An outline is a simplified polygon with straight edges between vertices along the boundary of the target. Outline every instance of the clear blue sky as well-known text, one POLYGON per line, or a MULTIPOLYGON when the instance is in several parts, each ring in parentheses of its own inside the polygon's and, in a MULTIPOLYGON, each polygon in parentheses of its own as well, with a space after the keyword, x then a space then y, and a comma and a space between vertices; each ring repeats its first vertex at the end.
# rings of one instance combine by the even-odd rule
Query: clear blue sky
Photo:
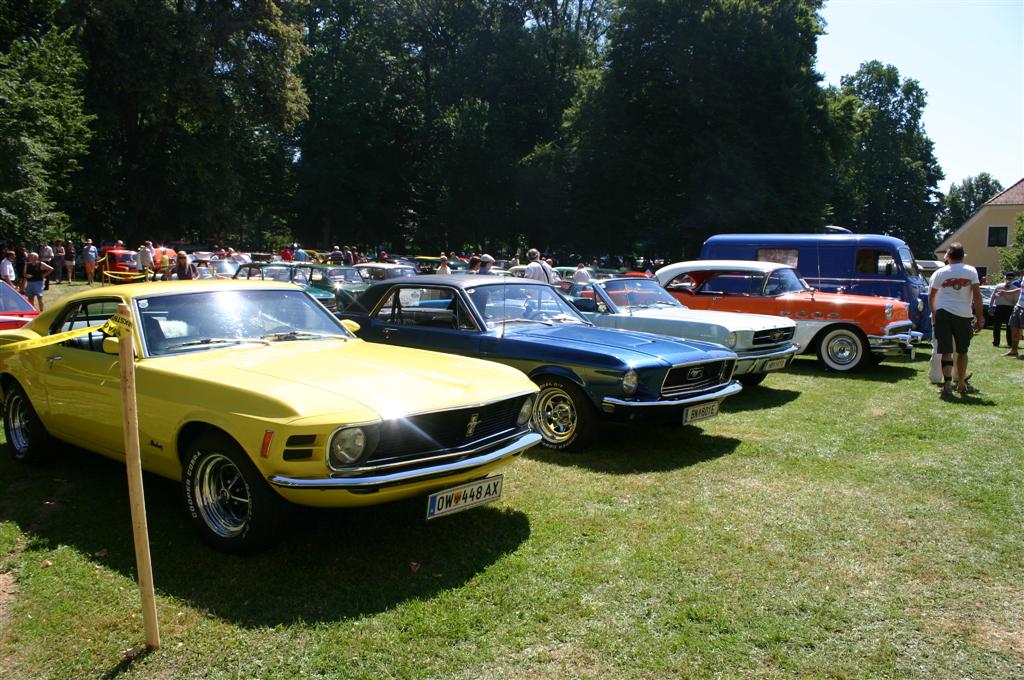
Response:
POLYGON ((925 130, 935 145, 935 154, 947 177, 939 186, 945 192, 950 184, 987 171, 1007 188, 1024 177, 1024 0, 828 0, 822 13, 828 33, 819 39, 817 68, 829 84, 838 85, 842 76, 855 72, 861 63, 874 59, 896 66, 902 79, 913 78, 919 82, 928 94, 924 118, 925 130))

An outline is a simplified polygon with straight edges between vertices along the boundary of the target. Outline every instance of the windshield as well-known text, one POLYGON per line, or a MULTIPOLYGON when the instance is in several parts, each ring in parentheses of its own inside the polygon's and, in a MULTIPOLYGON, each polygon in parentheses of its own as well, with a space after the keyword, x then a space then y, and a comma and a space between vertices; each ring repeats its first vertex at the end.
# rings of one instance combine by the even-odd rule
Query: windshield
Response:
POLYGON ((214 270, 216 273, 230 276, 234 274, 239 267, 238 263, 228 260, 216 260, 210 262, 210 268, 214 270))
MULTIPOLYGON (((281 266, 272 266, 268 267, 255 267, 249 270, 249 275, 247 278, 268 280, 268 281, 293 282, 302 285, 308 285, 308 270, 299 269, 291 267, 281 266)), ((240 271, 238 278, 245 278, 240 271)))
POLYGON ((363 283, 363 279, 358 270, 353 267, 331 267, 326 273, 329 279, 336 282, 363 283))
POLYGON ((414 267, 395 267, 393 268, 389 268, 385 270, 385 274, 386 278, 398 278, 418 275, 414 267))
MULTIPOLYGON (((156 296, 138 299, 136 303, 141 321, 141 330, 149 355, 158 356, 205 350, 249 342, 269 342, 266 336, 291 333, 351 337, 338 320, 301 290, 238 290, 156 296)), ((275 341, 293 337, 273 337, 275 341)))
POLYGON ((919 276, 919 274, 915 260, 909 248, 903 246, 898 249, 899 256, 905 270, 910 276, 919 276))
POLYGON ((643 308, 659 306, 682 307, 680 303, 654 280, 638 278, 626 280, 620 279, 600 282, 598 285, 602 286, 614 304, 621 308, 643 308))
POLYGON ((808 289, 806 283, 802 280, 794 269, 779 269, 770 273, 767 277, 764 294, 767 296, 773 296, 804 291, 808 289))
POLYGON ((513 279, 511 283, 480 286, 465 289, 480 314, 484 319, 488 329, 493 329, 505 324, 518 323, 537 323, 547 325, 558 323, 588 323, 553 289, 547 286, 515 283, 513 279))

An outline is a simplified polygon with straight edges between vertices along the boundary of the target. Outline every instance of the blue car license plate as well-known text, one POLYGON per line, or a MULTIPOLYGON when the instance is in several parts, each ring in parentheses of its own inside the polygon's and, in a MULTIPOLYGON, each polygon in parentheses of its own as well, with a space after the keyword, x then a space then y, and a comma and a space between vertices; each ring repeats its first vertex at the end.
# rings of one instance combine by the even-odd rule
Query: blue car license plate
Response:
POLYGON ((497 500, 501 496, 503 479, 503 475, 497 475, 433 493, 428 498, 426 519, 428 520, 454 513, 497 500))
POLYGON ((685 409, 683 417, 683 425, 690 423, 714 417, 718 414, 719 406, 719 402, 715 401, 707 403, 689 407, 685 409))

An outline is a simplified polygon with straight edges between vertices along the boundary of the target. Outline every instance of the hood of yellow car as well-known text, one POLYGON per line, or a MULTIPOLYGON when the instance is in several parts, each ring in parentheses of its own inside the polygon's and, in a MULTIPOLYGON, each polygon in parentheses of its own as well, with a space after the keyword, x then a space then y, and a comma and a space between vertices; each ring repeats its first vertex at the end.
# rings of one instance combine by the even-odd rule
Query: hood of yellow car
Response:
POLYGON ((248 391, 261 393, 288 404, 300 415, 309 416, 366 411, 366 419, 399 417, 424 412, 489 402, 537 390, 532 382, 519 371, 496 363, 434 352, 372 344, 356 339, 279 341, 267 346, 255 345, 229 350, 211 350, 147 361, 174 361, 178 371, 201 372, 207 381, 243 387, 248 391))

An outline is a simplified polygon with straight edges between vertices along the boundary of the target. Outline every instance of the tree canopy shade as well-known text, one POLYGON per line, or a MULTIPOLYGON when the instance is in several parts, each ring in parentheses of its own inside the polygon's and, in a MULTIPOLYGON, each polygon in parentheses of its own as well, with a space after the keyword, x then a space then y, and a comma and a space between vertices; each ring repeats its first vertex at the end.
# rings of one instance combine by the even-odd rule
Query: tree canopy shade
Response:
POLYGON ((970 176, 964 179, 961 184, 952 183, 949 192, 942 198, 938 226, 938 238, 945 239, 948 235, 961 226, 985 203, 993 197, 1003 191, 1004 187, 986 171, 976 177, 970 176))
POLYGON ((79 29, 81 47, 89 67, 85 90, 89 110, 96 114, 95 133, 89 155, 75 181, 76 207, 83 227, 136 240, 144 235, 200 233, 210 235, 237 225, 271 223, 286 229, 291 133, 306 114, 307 100, 303 85, 294 70, 302 54, 302 32, 295 15, 301 8, 297 3, 270 2, 214 3, 201 0, 154 1, 122 3, 69 0, 64 9, 68 23, 79 29))
POLYGON ((25 14, 29 21, 20 31, 23 37, 15 37, 19 31, 10 15, 6 15, 2 25, 4 41, 0 53, 0 232, 9 240, 35 243, 59 233, 69 222, 64 207, 69 180, 86 148, 90 135, 89 127, 90 117, 84 113, 80 82, 84 69, 83 61, 71 41, 69 32, 43 27, 47 19, 45 9, 25 14))
POLYGON ((344 242, 403 250, 521 249, 525 243, 560 252, 692 255, 705 236, 720 231, 808 231, 832 221, 860 231, 893 233, 922 251, 934 245, 941 173, 920 120, 926 97, 918 84, 879 62, 869 62, 828 91, 814 69, 822 0, 264 0, 228 3, 205 0, 0 0, 0 145, 0 217, 8 233, 67 227, 94 238, 215 238, 257 245, 295 239, 326 246, 344 242))
POLYGON ((897 68, 872 60, 861 65, 856 73, 842 78, 840 88, 829 88, 828 97, 835 134, 834 143, 836 162, 832 203, 834 223, 847 225, 857 232, 883 233, 902 238, 916 252, 929 252, 938 240, 936 224, 941 196, 936 186, 944 175, 933 153, 933 144, 926 134, 921 119, 927 95, 916 80, 901 79, 897 68))
POLYGON ((820 224, 828 187, 820 178, 828 174, 827 117, 818 75, 813 68, 820 26, 817 17, 818 1, 713 0, 702 4, 637 0, 623 3, 609 34, 606 68, 580 98, 570 117, 574 156, 573 207, 579 226, 611 248, 627 249, 633 241, 644 247, 679 254, 685 244, 688 252, 708 234, 723 230, 794 230, 820 224))
POLYGON ((1001 272, 1015 272, 1019 273, 1024 272, 1024 212, 1018 214, 1015 220, 1014 229, 1015 237, 1013 243, 1007 248, 1000 250, 1001 268, 1001 272))

